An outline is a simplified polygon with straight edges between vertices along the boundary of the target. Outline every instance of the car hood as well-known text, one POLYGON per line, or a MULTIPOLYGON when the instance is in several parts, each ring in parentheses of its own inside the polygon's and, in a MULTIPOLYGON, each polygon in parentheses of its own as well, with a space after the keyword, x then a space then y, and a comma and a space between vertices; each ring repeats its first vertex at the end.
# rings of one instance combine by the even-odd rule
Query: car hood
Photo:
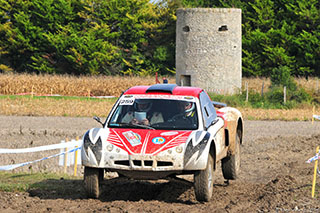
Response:
POLYGON ((107 138, 107 142, 112 144, 128 152, 128 154, 134 155, 135 154, 142 154, 155 155, 161 152, 174 147, 178 146, 187 142, 188 138, 192 131, 188 130, 189 131, 176 131, 164 130, 130 129, 125 129, 109 128, 109 134, 107 138))

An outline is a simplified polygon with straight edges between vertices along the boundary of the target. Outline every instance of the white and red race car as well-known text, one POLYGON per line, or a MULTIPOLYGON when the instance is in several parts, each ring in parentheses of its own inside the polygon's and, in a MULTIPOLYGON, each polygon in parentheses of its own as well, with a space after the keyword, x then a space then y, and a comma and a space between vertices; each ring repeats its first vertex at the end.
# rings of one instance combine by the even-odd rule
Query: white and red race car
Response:
POLYGON ((84 167, 84 182, 88 197, 99 198, 99 185, 103 178, 105 171, 117 172, 121 176, 137 179, 161 179, 177 175, 194 174, 194 188, 197 201, 209 201, 212 196, 213 186, 213 173, 218 162, 222 163, 223 177, 228 180, 236 179, 240 169, 240 147, 243 135, 243 121, 241 113, 236 109, 217 102, 212 102, 208 95, 203 89, 194 87, 181 87, 174 84, 157 84, 150 86, 136 86, 125 91, 117 101, 104 124, 97 118, 95 119, 103 124, 103 128, 94 128, 87 131, 83 137, 82 156, 82 163, 84 167))

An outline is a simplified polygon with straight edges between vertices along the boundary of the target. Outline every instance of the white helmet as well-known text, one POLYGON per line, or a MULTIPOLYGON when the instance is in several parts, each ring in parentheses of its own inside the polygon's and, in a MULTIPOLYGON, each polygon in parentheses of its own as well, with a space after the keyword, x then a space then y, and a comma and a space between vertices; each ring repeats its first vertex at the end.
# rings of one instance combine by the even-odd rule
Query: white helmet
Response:
POLYGON ((194 110, 195 108, 195 103, 191 102, 183 101, 180 102, 180 107, 182 107, 181 110, 184 110, 185 113, 188 113, 194 110))
POLYGON ((151 100, 147 99, 135 99, 134 105, 134 109, 137 111, 143 111, 147 112, 151 109, 152 105, 152 104, 151 100), (141 108, 141 105, 143 105, 143 108, 141 108))

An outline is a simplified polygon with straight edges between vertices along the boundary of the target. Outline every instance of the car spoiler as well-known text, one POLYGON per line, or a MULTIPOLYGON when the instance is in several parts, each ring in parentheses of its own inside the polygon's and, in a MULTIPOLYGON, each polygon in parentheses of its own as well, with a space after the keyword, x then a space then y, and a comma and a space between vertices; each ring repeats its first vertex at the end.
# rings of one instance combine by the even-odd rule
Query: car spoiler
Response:
POLYGON ((214 106, 214 107, 218 108, 222 108, 227 106, 227 104, 220 102, 212 101, 212 103, 214 106))

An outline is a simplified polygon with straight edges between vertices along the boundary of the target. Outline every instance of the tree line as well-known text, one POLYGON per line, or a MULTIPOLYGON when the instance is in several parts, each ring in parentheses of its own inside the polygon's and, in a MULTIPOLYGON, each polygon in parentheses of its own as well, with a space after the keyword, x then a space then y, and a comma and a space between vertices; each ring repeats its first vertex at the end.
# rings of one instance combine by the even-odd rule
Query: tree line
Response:
POLYGON ((243 76, 269 76, 280 75, 282 71, 295 76, 320 76, 320 0, 196 0, 160 0, 156 1, 142 0, 0 0, 0 72, 17 72, 86 75, 153 75, 157 72, 163 75, 175 74, 175 50, 176 10, 181 7, 189 8, 194 7, 214 8, 219 7, 229 8, 233 7, 242 9, 242 64, 243 76))

